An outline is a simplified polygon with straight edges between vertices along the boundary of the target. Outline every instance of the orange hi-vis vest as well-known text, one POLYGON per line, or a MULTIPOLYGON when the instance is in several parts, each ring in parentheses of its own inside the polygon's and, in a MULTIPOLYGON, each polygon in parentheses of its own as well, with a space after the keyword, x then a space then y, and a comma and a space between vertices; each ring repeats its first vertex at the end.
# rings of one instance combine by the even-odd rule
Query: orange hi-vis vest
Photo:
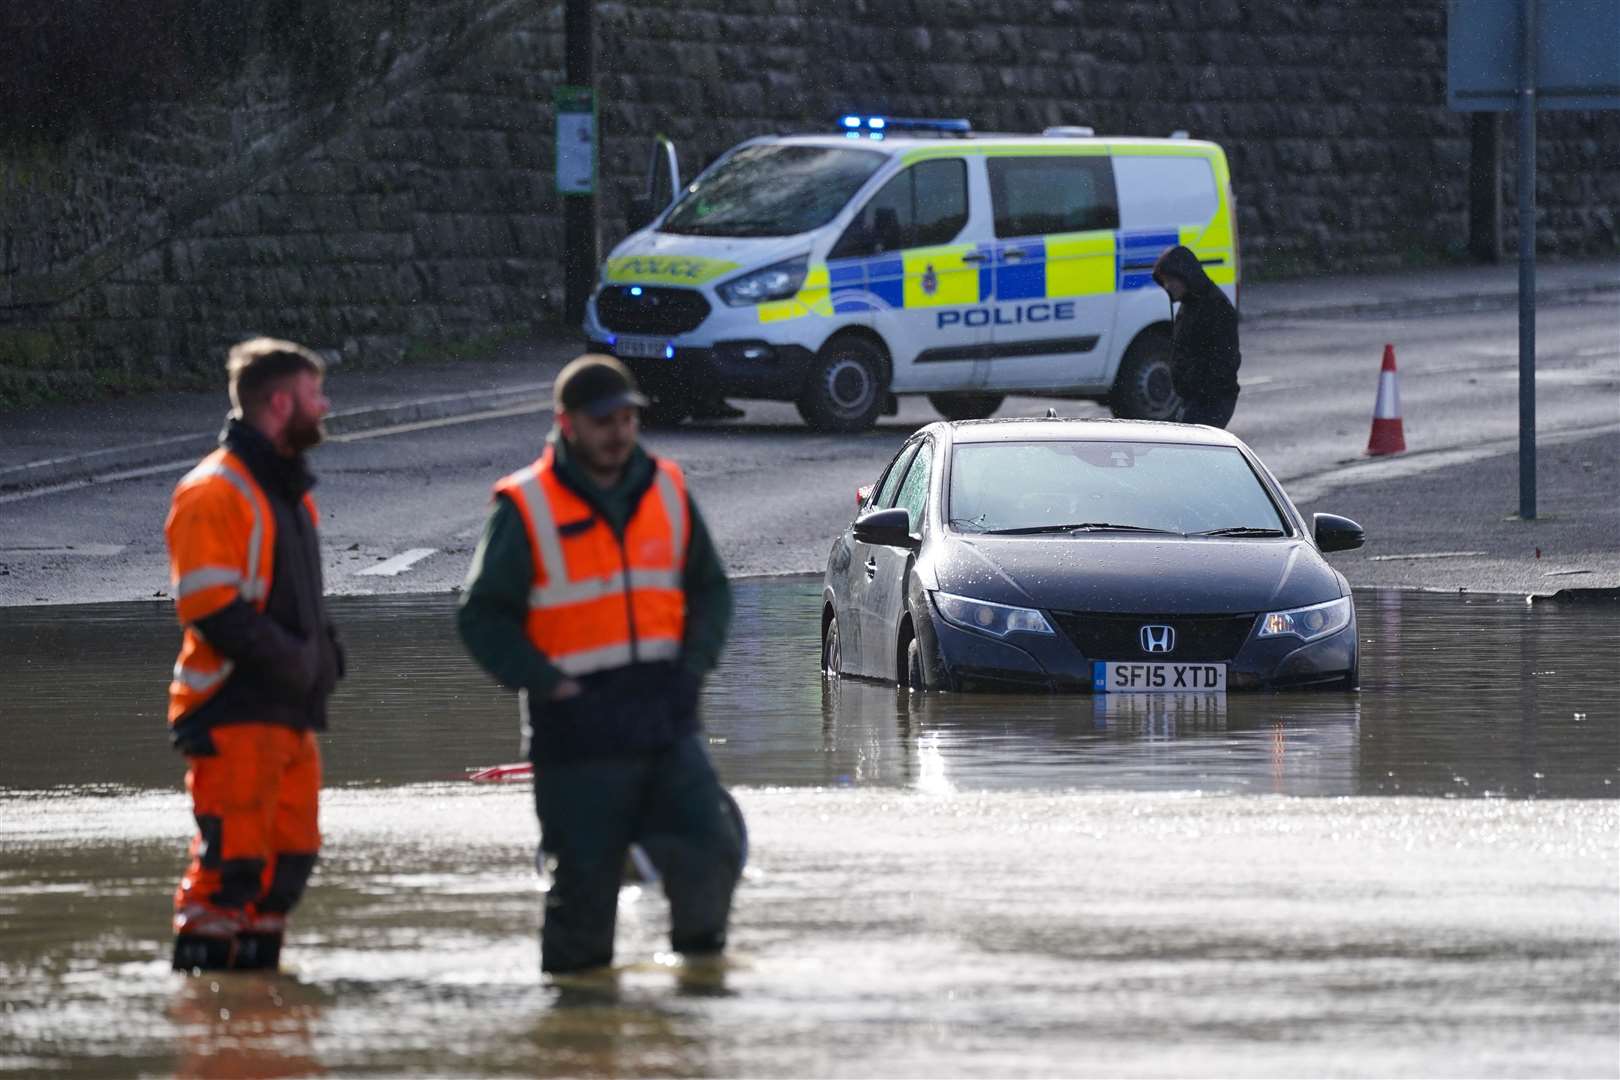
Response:
POLYGON ((494 491, 511 499, 524 521, 534 562, 526 625, 529 640, 565 674, 575 677, 639 662, 673 660, 679 656, 685 632, 686 602, 682 579, 691 532, 684 476, 674 463, 657 460, 654 480, 633 510, 621 539, 587 501, 566 486, 556 473, 554 451, 548 446, 537 462, 498 481, 494 491))
MULTIPOLYGON (((193 624, 240 599, 264 612, 273 577, 276 530, 275 515, 263 491, 242 459, 222 447, 206 457, 177 484, 164 530, 170 557, 171 588, 185 635, 170 685, 168 718, 171 725, 209 700, 232 674, 233 664, 210 646, 193 624)), ((319 524, 314 500, 306 493, 302 502, 313 523, 319 524)))

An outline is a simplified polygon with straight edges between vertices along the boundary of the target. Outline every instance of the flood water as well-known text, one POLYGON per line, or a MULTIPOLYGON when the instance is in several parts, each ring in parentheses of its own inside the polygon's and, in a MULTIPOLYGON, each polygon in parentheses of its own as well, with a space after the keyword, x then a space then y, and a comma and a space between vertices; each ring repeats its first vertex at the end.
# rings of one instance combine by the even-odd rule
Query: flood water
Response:
POLYGON ((1620 713, 1613 690, 1620 617, 1612 608, 1529 605, 1521 599, 1386 592, 1358 594, 1363 684, 1360 694, 1233 694, 1222 698, 918 696, 816 674, 818 581, 741 582, 732 647, 704 696, 710 750, 750 821, 751 865, 737 896, 730 958, 718 968, 686 969, 665 954, 666 910, 655 889, 622 893, 617 969, 560 986, 538 978, 539 881, 528 786, 468 784, 466 770, 515 758, 515 702, 474 670, 455 641, 449 596, 335 600, 351 663, 325 741, 324 858, 289 936, 283 975, 184 979, 167 971, 168 901, 191 827, 179 760, 165 746, 162 693, 179 636, 166 603, 6 609, 0 628, 0 1074, 263 1076, 340 1075, 1620 1075, 1620 713))

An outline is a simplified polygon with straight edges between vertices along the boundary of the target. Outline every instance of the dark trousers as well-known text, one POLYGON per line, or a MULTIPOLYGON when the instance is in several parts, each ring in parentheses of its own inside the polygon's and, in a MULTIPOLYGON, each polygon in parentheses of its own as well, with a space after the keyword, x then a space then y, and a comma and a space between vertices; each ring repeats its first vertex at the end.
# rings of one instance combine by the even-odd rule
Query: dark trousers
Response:
POLYGON ((1180 422, 1192 424, 1204 424, 1224 429, 1235 411, 1238 396, 1234 394, 1229 397, 1209 399, 1187 399, 1184 404, 1180 422))
POLYGON ((534 795, 542 832, 541 849, 552 874, 542 927, 542 970, 549 972, 571 971, 611 964, 618 892, 629 844, 638 842, 658 870, 671 910, 671 946, 680 953, 717 952, 724 947, 731 900, 743 861, 743 827, 717 777, 699 737, 689 735, 662 750, 633 756, 588 758, 536 765, 534 795))

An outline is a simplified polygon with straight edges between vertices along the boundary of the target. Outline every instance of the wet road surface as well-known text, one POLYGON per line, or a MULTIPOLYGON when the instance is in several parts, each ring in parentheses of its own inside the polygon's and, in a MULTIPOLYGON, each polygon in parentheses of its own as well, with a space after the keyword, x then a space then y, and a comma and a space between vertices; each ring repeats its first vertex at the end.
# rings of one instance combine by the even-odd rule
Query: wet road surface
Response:
POLYGON ((926 696, 815 676, 817 581, 743 582, 733 646, 704 699, 712 753, 749 819, 753 859, 737 900, 731 957, 719 968, 685 969, 663 954, 666 912, 655 892, 624 891, 616 972, 556 986, 538 980, 535 827, 526 785, 469 785, 464 770, 514 757, 514 702, 474 671, 454 640, 449 597, 338 600, 355 674, 335 699, 323 820, 327 846, 309 898, 294 920, 284 975, 186 979, 166 971, 168 899, 190 829, 177 760, 162 743, 163 675, 178 639, 167 604, 12 609, 0 629, 6 750, 0 781, 0 1073, 243 1075, 1620 1075, 1620 718, 1612 699, 1614 612, 1432 594, 1361 593, 1362 693, 1177 699, 926 696))

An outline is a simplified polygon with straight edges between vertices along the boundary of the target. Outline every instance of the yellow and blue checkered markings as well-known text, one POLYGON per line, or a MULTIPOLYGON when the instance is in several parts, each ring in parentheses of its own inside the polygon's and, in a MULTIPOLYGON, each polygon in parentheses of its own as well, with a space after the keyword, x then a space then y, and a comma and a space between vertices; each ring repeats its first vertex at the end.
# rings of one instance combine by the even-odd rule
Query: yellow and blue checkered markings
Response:
POLYGON ((1225 285, 1236 279, 1228 248, 1209 247, 1212 226, 1190 226, 1177 230, 1098 231, 1003 240, 983 244, 943 245, 813 265, 799 294, 790 299, 759 305, 761 322, 772 322, 813 314, 828 316, 886 311, 965 307, 995 303, 1105 295, 1153 287, 1152 267, 1164 250, 1184 242, 1200 256, 1212 280, 1225 285))

